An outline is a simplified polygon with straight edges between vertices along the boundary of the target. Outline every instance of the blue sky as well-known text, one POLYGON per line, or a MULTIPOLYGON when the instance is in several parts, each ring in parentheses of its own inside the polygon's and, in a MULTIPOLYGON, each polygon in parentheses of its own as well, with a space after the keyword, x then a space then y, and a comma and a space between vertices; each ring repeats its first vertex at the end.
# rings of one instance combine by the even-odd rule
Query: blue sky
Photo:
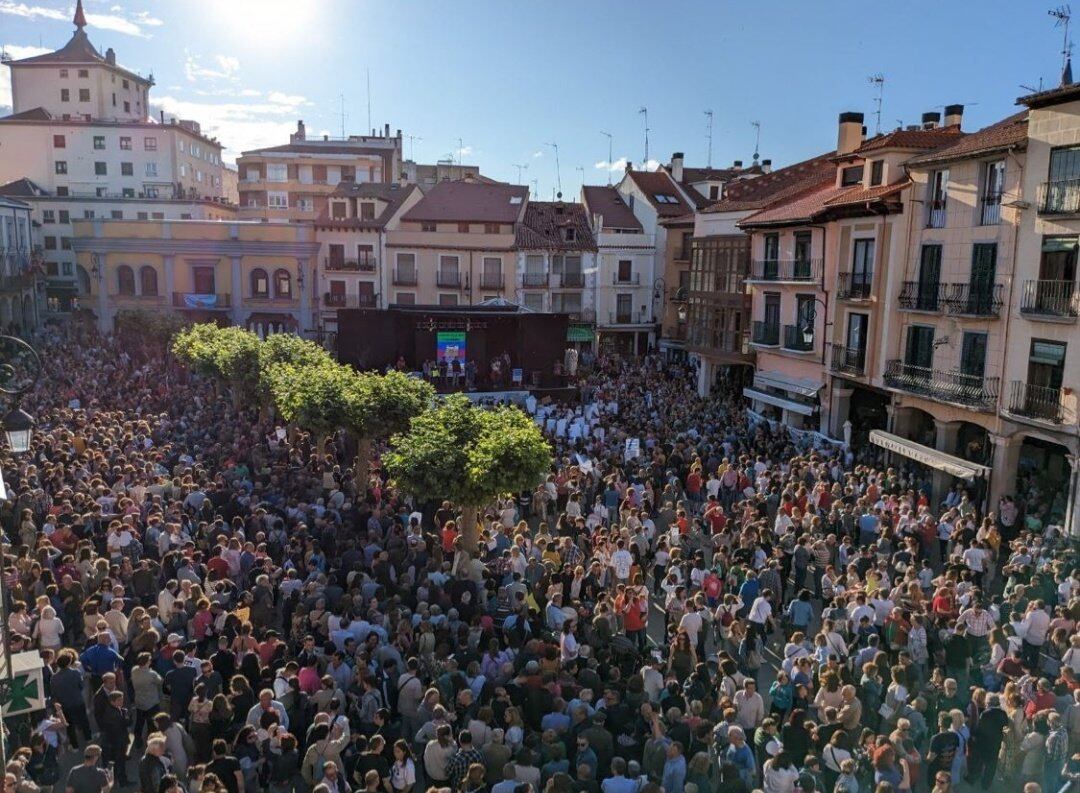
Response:
MULTIPOLYGON (((371 123, 419 137, 405 141, 405 155, 427 162, 456 153, 494 178, 517 181, 516 164, 527 165, 522 178, 549 199, 557 179, 552 141, 558 144, 563 192, 576 196, 583 174, 587 183, 606 182, 607 140, 600 131, 613 133, 613 160, 644 160, 643 105, 648 108, 650 158, 666 162, 673 151, 685 151, 688 166, 706 164, 706 109, 714 111, 712 163, 750 162, 754 146, 753 120, 761 123, 761 154, 780 166, 834 147, 837 112, 862 110, 873 133, 874 89, 867 76, 881 72, 886 78, 882 127, 918 122, 923 112, 955 101, 967 105, 964 126, 971 130, 1014 112, 1021 85, 1056 85, 1060 75, 1062 36, 1042 3, 991 0, 908 0, 902 3, 789 0, 715 2, 611 0, 479 0, 370 2, 366 0, 84 0, 91 39, 101 52, 112 45, 121 64, 157 79, 151 98, 170 113, 196 119, 224 142, 231 157, 244 148, 282 143, 301 117, 310 132, 340 134, 343 95, 348 133, 368 128, 366 73, 371 70, 371 123)), ((17 57, 59 47, 70 37, 72 1, 0 0, 0 45, 17 57)), ((10 102, 7 69, 0 69, 0 106, 10 102)))

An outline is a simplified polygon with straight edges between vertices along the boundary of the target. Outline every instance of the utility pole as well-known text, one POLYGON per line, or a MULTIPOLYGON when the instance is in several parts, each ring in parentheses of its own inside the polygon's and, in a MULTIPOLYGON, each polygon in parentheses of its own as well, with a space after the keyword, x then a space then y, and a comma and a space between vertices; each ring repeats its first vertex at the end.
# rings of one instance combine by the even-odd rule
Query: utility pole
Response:
POLYGON ((522 179, 522 174, 523 170, 527 170, 529 166, 526 162, 526 164, 515 164, 511 165, 517 169, 517 184, 523 184, 522 179))
POLYGON ((612 159, 613 143, 613 137, 611 133, 602 131, 600 134, 606 136, 608 139, 608 148, 607 169, 608 177, 607 182, 610 187, 611 184, 611 170, 613 166, 612 159))
POLYGON ((557 191, 560 196, 562 192, 561 187, 561 175, 558 150, 558 144, 554 142, 545 144, 553 148, 554 152, 556 168, 556 183, 557 191))
POLYGON ((707 119, 707 130, 706 134, 707 140, 707 167, 711 168, 712 141, 713 119, 714 115, 712 110, 705 110, 704 113, 707 119))
POLYGON ((638 112, 644 117, 644 155, 643 168, 647 168, 647 164, 649 159, 649 131, 647 111, 647 107, 642 106, 638 112))

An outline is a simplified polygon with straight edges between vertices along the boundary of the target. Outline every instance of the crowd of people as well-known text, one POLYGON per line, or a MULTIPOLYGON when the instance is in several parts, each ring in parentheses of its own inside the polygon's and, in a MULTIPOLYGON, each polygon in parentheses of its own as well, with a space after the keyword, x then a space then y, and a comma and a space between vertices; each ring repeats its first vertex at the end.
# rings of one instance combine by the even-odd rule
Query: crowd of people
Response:
POLYGON ((11 649, 39 651, 45 663, 46 710, 8 718, 5 791, 135 789, 149 793, 421 793, 901 793, 982 788, 1042 793, 1080 789, 1080 577, 1072 544, 1021 492, 986 514, 959 489, 945 495, 927 492, 925 472, 836 448, 818 450, 794 442, 783 427, 750 422, 736 392, 696 398, 693 367, 653 357, 629 361, 601 355, 576 372, 581 398, 576 404, 528 403, 555 450, 551 475, 536 488, 487 505, 475 549, 454 504, 399 494, 374 460, 367 487, 358 490, 347 437, 329 444, 218 397, 214 387, 146 347, 74 325, 35 337, 45 371, 25 401, 38 419, 30 452, 4 456, 4 578, 11 649))

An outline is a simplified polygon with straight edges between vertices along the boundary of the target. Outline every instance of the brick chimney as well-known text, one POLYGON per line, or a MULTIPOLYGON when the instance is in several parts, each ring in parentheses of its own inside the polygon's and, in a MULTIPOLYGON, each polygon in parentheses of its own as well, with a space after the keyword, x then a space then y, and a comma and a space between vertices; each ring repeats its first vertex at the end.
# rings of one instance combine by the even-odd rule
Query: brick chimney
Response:
POLYGON ((290 142, 306 141, 306 130, 304 122, 302 120, 298 120, 296 132, 290 136, 290 142))
POLYGON ((862 113, 849 111, 839 114, 837 152, 838 156, 851 153, 861 145, 863 138, 863 125, 864 117, 862 113))
POLYGON ((683 179, 683 174, 684 154, 681 152, 676 152, 672 154, 670 165, 671 175, 676 182, 681 183, 683 179))

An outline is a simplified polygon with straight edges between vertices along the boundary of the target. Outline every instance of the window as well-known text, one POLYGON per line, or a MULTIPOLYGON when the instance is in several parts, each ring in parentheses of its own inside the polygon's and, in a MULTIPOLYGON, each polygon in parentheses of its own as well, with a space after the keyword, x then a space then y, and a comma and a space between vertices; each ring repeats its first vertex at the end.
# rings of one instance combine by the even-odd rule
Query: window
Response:
POLYGON ((347 215, 347 202, 335 201, 331 205, 331 217, 337 219, 344 219, 347 215))
POLYGON ((137 214, 137 220, 144 221, 148 220, 149 217, 147 212, 143 211, 139 211, 137 214))
POLYGON ((102 176, 107 175, 107 164, 102 161, 96 161, 94 166, 95 168, 95 175, 102 176))
POLYGON ((841 171, 841 186, 848 186, 857 184, 861 182, 863 177, 863 165, 845 167, 841 171))
POLYGON ((67 224, 70 222, 68 210, 59 210, 58 214, 59 216, 59 222, 63 224, 67 224))
POLYGON ((265 270, 261 268, 255 268, 250 272, 251 294, 252 298, 269 298, 269 280, 265 270))
POLYGON ((276 298, 287 299, 292 298, 292 280, 291 275, 286 269, 277 269, 274 275, 274 289, 276 298))
POLYGON ((156 137, 144 137, 144 150, 149 151, 157 151, 157 141, 156 137))
POLYGON ((274 208, 288 208, 288 194, 284 192, 267 192, 267 206, 274 208))
POLYGON ((151 219, 156 220, 164 220, 165 218, 164 212, 151 212, 151 219))
POLYGON ((667 194, 654 194, 654 198, 658 203, 665 204, 677 204, 678 200, 673 195, 667 194))
POLYGON ((963 313, 976 314, 986 314, 995 312, 995 292, 997 243, 975 243, 972 249, 972 260, 968 288, 968 301, 963 313))
POLYGON ((47 224, 51 224, 55 223, 55 210, 47 209, 42 212, 43 223, 47 224))
POLYGON ((987 334, 983 332, 964 331, 962 339, 960 366, 961 373, 966 376, 962 385, 970 387, 975 386, 981 389, 981 381, 984 376, 987 347, 987 334))
POLYGON ((436 232, 436 223, 429 221, 425 221, 421 223, 421 231, 426 232, 436 232))
POLYGON ((499 234, 501 228, 500 224, 496 223, 484 223, 484 234, 499 234))
POLYGON ((438 297, 438 305, 443 306, 458 306, 458 295, 454 293, 440 293, 438 297))
POLYGON ((84 215, 83 219, 90 220, 95 218, 95 210, 84 210, 84 215))
POLYGON ((90 93, 89 89, 79 88, 79 102, 90 102, 90 93))
POLYGON ((720 190, 720 185, 710 185, 709 187, 708 198, 711 200, 719 200, 720 190))
POLYGON ((57 238, 54 236, 44 236, 43 240, 44 242, 44 250, 56 250, 57 246, 57 238))
POLYGON ((110 210, 110 219, 123 220, 123 210, 110 210))
POLYGON ((135 279, 134 272, 130 266, 126 265, 119 265, 116 272, 117 280, 118 295, 135 295, 135 279))
POLYGON ((927 377, 933 364, 934 338, 935 330, 933 326, 911 325, 908 329, 905 353, 905 364, 913 368, 927 370, 925 373, 927 377))
POLYGON ((415 293, 405 292, 398 292, 395 296, 395 302, 402 305, 415 305, 416 299, 415 293))
POLYGON ((67 161, 59 160, 54 162, 54 167, 55 173, 59 175, 63 175, 68 173, 67 166, 67 161))
POLYGON ((135 198, 134 188, 122 188, 121 193, 122 197, 127 198, 135 198))
POLYGON ((283 182, 287 181, 288 171, 286 164, 268 163, 266 167, 267 176, 266 177, 267 181, 276 182, 283 182))
POLYGON ((630 323, 633 319, 633 305, 632 301, 633 297, 631 294, 622 293, 616 295, 616 322, 621 323, 630 323))
POLYGON ((468 234, 470 231, 470 224, 466 222, 458 222, 457 227, 458 233, 468 234))
POLYGON ((119 148, 122 150, 132 150, 132 141, 131 137, 127 136, 121 136, 119 139, 119 148))
POLYGON ((564 240, 568 242, 574 241, 576 237, 576 230, 573 226, 569 226, 564 228, 564 240))
POLYGON ((881 185, 883 178, 883 160, 876 160, 871 163, 870 185, 872 186, 881 185))
POLYGON ((763 259, 770 262, 776 262, 779 258, 779 234, 775 233, 764 234, 763 241, 763 259))
POLYGON ((921 252, 918 279, 916 286, 915 304, 913 307, 919 310, 932 311, 937 311, 939 302, 942 249, 941 244, 929 244, 922 247, 921 252))
POLYGON ((56 195, 59 197, 65 197, 69 195, 69 190, 67 186, 61 185, 56 187, 56 195))
POLYGON ((180 173, 181 177, 186 177, 188 173, 188 167, 186 163, 181 163, 180 168, 180 173))
POLYGON ((114 108, 117 104, 117 101, 115 92, 113 92, 111 96, 112 107, 113 106, 114 108))
POLYGON ((524 306, 531 311, 539 312, 543 312, 544 308, 543 304, 544 296, 544 292, 528 292, 524 294, 524 306))
POLYGON ((859 313, 850 313, 848 317, 848 326, 845 340, 846 352, 845 364, 854 365, 860 373, 864 367, 867 339, 868 315, 859 313))
POLYGON ((68 78, 69 74, 67 69, 61 69, 60 71, 59 69, 59 74, 60 78, 68 78))
POLYGON ((154 186, 148 186, 145 190, 145 196, 148 198, 159 198, 159 192, 158 187, 154 186))
POLYGON ((79 69, 78 72, 78 77, 81 78, 87 78, 89 77, 89 73, 87 69, 79 69))
POLYGON ((128 80, 124 79, 122 81, 122 85, 123 89, 127 90, 129 88, 129 84, 128 80))
POLYGON ((934 228, 945 228, 946 217, 949 170, 943 169, 931 173, 928 186, 927 207, 927 227, 934 228))
POLYGON ((617 267, 617 281, 620 283, 629 283, 632 279, 632 260, 619 260, 617 267))
POLYGON ((375 214, 375 206, 374 202, 360 202, 360 218, 363 220, 374 220, 375 214))
POLYGON ((70 102, 70 90, 66 88, 60 89, 60 98, 62 102, 70 102))
POLYGON ((873 277, 874 251, 874 239, 855 239, 853 247, 853 254, 851 278, 848 291, 849 297, 869 299, 873 277))
MULTIPOLYGON (((70 276, 74 275, 74 270, 72 262, 63 262, 61 266, 62 275, 66 276, 70 276)), ((70 249, 70 244, 67 248, 70 249)))
POLYGON ((61 249, 65 251, 69 251, 72 250, 72 239, 69 237, 60 237, 61 249))
POLYGON ((1000 221, 1000 206, 1005 173, 1005 160, 984 163, 982 174, 982 185, 980 194, 979 217, 979 225, 997 225, 1000 221))
POLYGON ((149 265, 145 265, 140 268, 140 284, 142 296, 154 296, 158 295, 158 286, 157 271, 149 265))
POLYGON ((53 135, 53 144, 54 148, 66 148, 66 139, 64 135, 53 135))
POLYGON ((121 162, 121 176, 133 176, 133 163, 129 162, 121 162))
POLYGON ((157 162, 146 162, 145 165, 145 175, 148 177, 157 177, 158 173, 157 168, 157 162))

